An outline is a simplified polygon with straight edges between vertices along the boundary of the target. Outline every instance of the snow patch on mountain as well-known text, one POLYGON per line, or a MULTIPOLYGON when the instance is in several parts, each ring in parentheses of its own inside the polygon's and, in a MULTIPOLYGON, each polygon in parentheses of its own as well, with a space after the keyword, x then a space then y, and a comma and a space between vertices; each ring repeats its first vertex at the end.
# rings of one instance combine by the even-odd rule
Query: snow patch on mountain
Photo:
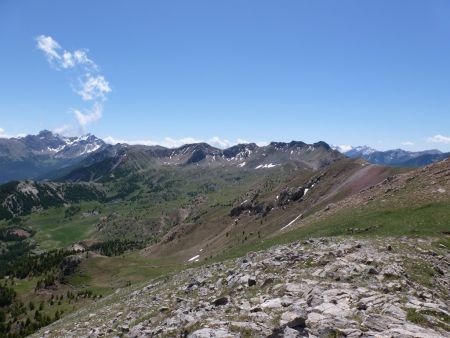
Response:
POLYGON ((268 168, 272 168, 277 166, 280 164, 276 164, 270 163, 268 164, 266 164, 262 165, 264 164, 259 165, 256 167, 254 168, 257 169, 268 168))

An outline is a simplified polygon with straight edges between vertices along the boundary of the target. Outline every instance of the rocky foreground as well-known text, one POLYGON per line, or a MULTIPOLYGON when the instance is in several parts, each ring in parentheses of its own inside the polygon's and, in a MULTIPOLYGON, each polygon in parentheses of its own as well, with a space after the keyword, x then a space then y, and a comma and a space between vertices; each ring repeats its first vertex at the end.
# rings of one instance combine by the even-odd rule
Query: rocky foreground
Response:
POLYGON ((186 270, 176 275, 157 280, 137 289, 123 289, 89 307, 68 316, 37 333, 41 337, 190 337, 194 338, 217 337, 450 337, 449 289, 450 252, 442 245, 426 239, 383 239, 371 240, 349 239, 328 239, 312 240, 274 247, 266 251, 247 254, 244 258, 186 270))

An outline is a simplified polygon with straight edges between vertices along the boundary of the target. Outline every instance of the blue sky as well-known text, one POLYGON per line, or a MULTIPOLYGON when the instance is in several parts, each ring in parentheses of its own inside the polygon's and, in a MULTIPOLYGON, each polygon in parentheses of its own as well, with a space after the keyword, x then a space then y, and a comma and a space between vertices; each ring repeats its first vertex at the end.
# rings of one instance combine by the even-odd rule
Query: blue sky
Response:
POLYGON ((323 140, 333 144, 369 145, 379 149, 403 147, 412 150, 429 148, 450 149, 450 2, 445 0, 301 1, 230 0, 222 1, 199 0, 159 1, 34 1, 0 0, 0 136, 35 133, 42 129, 58 130, 67 133, 90 132, 109 139, 176 145, 185 141, 202 140, 224 145, 243 140, 260 142, 300 140, 308 142, 323 140), (59 48, 49 50, 49 41, 56 43, 59 48), (44 48, 39 48, 39 41, 47 42, 44 48))

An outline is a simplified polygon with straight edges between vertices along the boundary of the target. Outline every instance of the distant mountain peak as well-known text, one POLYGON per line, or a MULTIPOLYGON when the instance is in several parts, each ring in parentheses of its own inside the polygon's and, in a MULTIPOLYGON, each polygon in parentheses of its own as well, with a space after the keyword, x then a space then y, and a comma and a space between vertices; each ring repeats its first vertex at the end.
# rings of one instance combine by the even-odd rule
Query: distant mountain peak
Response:
POLYGON ((50 131, 45 129, 43 130, 41 130, 38 134, 38 136, 51 136, 55 135, 50 131))
POLYGON ((35 179, 43 177, 49 173, 78 162, 88 155, 105 147, 106 143, 93 135, 87 134, 82 136, 68 137, 63 136, 48 130, 43 130, 35 135, 27 135, 23 137, 7 138, 0 139, 0 161, 2 164, 0 167, 0 182, 18 179, 35 179))
POLYGON ((371 163, 380 165, 397 166, 416 167, 426 165, 446 158, 450 155, 435 149, 415 152, 408 151, 400 148, 383 151, 380 151, 365 145, 355 147, 347 145, 343 145, 341 146, 333 146, 332 148, 351 158, 362 158, 371 163))

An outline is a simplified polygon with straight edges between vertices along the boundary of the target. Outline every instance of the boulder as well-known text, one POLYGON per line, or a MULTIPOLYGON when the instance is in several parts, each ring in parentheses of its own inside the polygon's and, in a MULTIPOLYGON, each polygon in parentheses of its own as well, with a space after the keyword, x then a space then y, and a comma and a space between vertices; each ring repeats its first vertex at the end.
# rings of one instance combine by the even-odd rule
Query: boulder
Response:
POLYGON ((228 301, 228 297, 221 297, 216 299, 211 303, 215 306, 223 306, 227 304, 229 300, 228 301))

